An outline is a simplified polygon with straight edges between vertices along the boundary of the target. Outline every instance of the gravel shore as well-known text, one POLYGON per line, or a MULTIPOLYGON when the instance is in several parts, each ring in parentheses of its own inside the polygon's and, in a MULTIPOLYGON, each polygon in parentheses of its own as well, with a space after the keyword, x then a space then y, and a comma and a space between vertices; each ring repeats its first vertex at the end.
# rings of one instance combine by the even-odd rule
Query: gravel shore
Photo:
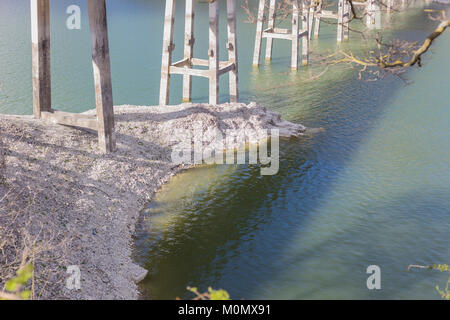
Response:
POLYGON ((146 271, 132 261, 132 255, 135 226, 141 211, 152 198, 155 192, 176 173, 190 166, 190 164, 175 165, 171 159, 174 128, 191 130, 194 122, 203 123, 205 129, 215 128, 219 130, 252 128, 256 133, 275 128, 280 129, 280 137, 300 136, 306 131, 303 126, 283 121, 279 115, 255 103, 248 104, 227 104, 216 106, 189 104, 167 107, 151 107, 121 106, 115 107, 117 140, 117 152, 104 155, 98 150, 96 133, 69 127, 45 123, 26 116, 0 116, 0 218, 2 225, 16 226, 18 230, 16 238, 17 244, 4 244, 6 253, 0 253, 0 265, 14 260, 14 248, 23 247, 28 249, 27 257, 35 263, 35 298, 48 299, 137 299, 139 295, 136 283, 145 277, 146 271), (81 268, 81 290, 67 290, 65 283, 68 276, 65 269, 73 264, 81 268), (32 249, 43 243, 47 245, 34 253, 32 249))

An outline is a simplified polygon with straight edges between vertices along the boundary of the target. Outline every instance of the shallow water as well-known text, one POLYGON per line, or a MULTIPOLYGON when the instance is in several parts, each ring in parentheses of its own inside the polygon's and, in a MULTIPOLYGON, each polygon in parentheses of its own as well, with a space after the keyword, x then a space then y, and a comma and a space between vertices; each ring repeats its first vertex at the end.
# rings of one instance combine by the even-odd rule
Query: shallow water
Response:
MULTIPOLYGON (((411 84, 391 77, 375 82, 359 81, 355 71, 339 68, 332 69, 317 81, 305 82, 309 71, 320 71, 313 66, 294 74, 289 71, 289 45, 281 41, 275 43, 273 63, 256 70, 250 68, 255 26, 243 23, 244 15, 241 11, 239 24, 240 76, 242 101, 256 100, 281 113, 286 119, 326 131, 295 140, 281 141, 280 172, 272 177, 261 177, 258 166, 230 166, 200 167, 178 175, 161 191, 145 211, 136 242, 136 259, 151 272, 142 285, 144 297, 153 299, 187 297, 186 286, 224 288, 236 299, 268 298, 281 299, 347 298, 424 299, 439 298, 434 285, 444 285, 449 275, 423 271, 406 272, 408 264, 449 263, 450 191, 450 94, 448 87, 450 35, 444 34, 424 60, 424 68, 410 70, 406 75, 411 84), (382 291, 369 291, 366 287, 366 267, 373 264, 380 265, 382 272, 382 291)), ((115 104, 153 105, 157 103, 159 88, 163 1, 108 1, 111 55, 115 104)), ((54 107, 75 112, 88 110, 94 106, 94 99, 87 15, 83 14, 82 31, 70 31, 65 28, 65 9, 70 4, 80 4, 84 13, 86 1, 52 1, 52 78, 54 107)), ((29 10, 27 0, 1 0, 0 8, 0 113, 32 114, 29 10)), ((391 35, 410 40, 422 40, 435 26, 419 8, 396 16, 391 35)), ((312 42, 312 55, 336 49, 335 26, 325 24, 320 40, 312 42)), ((206 6, 198 5, 196 56, 206 57, 206 6)), ((183 19, 181 6, 177 9, 176 58, 181 57, 183 19)), ((194 101, 206 101, 207 80, 194 79, 194 101)), ((174 78, 171 103, 179 103, 181 99, 181 78, 174 78)), ((362 43, 355 35, 347 45, 360 50, 362 43)), ((221 100, 227 100, 227 77, 223 77, 221 100)))

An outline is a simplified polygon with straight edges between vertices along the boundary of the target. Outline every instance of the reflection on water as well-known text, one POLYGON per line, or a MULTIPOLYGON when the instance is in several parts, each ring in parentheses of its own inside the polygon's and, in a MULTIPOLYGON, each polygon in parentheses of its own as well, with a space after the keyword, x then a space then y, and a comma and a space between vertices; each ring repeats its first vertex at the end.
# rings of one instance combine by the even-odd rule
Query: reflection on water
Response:
MULTIPOLYGON (((305 80, 311 67, 297 74, 288 72, 289 59, 278 45, 273 63, 258 70, 249 69, 249 92, 251 97, 282 113, 285 118, 313 127, 324 127, 325 131, 296 140, 281 141, 280 173, 272 177, 260 177, 258 168, 250 166, 221 166, 196 168, 179 175, 161 191, 146 210, 138 233, 136 257, 150 271, 142 286, 145 298, 170 299, 177 297, 189 297, 185 289, 189 284, 205 290, 209 286, 227 289, 235 299, 383 298, 439 298, 433 286, 446 283, 446 274, 406 271, 408 264, 448 262, 450 250, 448 246, 450 177, 449 100, 448 84, 440 80, 450 69, 446 52, 450 49, 450 38, 447 34, 437 45, 432 57, 421 71, 413 70, 408 75, 413 82, 409 85, 398 79, 390 78, 375 82, 358 81, 354 71, 336 68, 324 75, 319 81, 309 82, 305 80), (373 264, 380 265, 382 272, 382 291, 369 291, 366 286, 366 268, 373 264)), ((421 38, 432 28, 433 23, 422 23, 423 14, 418 9, 401 18, 398 32, 403 36, 421 38)), ((325 36, 315 48, 324 52, 335 44, 335 38, 325 36)), ((332 35, 336 32, 331 27, 325 31, 332 35)), ((350 43, 355 51, 359 44, 350 43)))

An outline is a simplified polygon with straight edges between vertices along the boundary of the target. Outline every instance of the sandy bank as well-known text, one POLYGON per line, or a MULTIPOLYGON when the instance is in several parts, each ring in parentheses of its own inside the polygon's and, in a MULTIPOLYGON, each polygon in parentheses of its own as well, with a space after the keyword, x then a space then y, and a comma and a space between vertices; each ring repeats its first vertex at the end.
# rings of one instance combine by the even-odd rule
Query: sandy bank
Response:
MULTIPOLYGON (((256 139, 261 138, 266 129, 280 129, 280 136, 301 136, 306 129, 302 126, 283 121, 277 113, 273 113, 258 105, 228 104, 217 106, 197 105, 193 104, 170 107, 145 107, 125 106, 115 107, 118 152, 106 155, 101 154, 97 147, 96 134, 88 131, 40 122, 28 117, 0 116, 0 225, 8 225, 18 229, 15 240, 18 244, 29 243, 37 239, 46 244, 35 257, 36 269, 36 292, 42 292, 41 298, 98 299, 134 299, 138 298, 137 282, 145 276, 146 271, 131 261, 132 239, 140 212, 156 191, 176 173, 189 165, 175 165, 171 158, 174 128, 191 130, 194 122, 204 123, 205 128, 215 128, 220 131, 249 128, 254 130, 256 139), (65 288, 66 266, 77 265, 81 270, 81 290, 69 290, 65 288), (22 239, 25 231, 28 239, 22 239)), ((12 244, 5 244, 6 253, 0 260, 1 265, 14 255, 12 244)))

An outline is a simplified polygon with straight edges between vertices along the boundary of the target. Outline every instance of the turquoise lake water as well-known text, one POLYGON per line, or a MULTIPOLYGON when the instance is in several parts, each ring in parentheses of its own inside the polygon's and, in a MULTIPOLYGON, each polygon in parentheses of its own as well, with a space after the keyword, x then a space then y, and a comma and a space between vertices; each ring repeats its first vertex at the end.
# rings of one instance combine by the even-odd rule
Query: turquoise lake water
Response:
MULTIPOLYGON (((179 175, 166 185, 144 212, 136 239, 136 260, 150 271, 142 284, 143 298, 166 299, 190 296, 185 289, 189 285, 205 290, 209 287, 228 289, 233 299, 357 299, 437 299, 436 285, 444 286, 449 275, 426 271, 407 271, 408 264, 450 263, 450 94, 448 78, 450 71, 450 33, 443 34, 425 57, 421 69, 413 68, 404 75, 408 82, 392 77, 373 82, 357 80, 357 71, 336 67, 316 81, 305 81, 309 73, 321 70, 315 64, 294 73, 289 71, 290 45, 276 40, 273 62, 256 70, 251 67, 255 26, 244 22, 244 12, 239 11, 240 90, 242 102, 257 101, 281 113, 285 119, 325 131, 293 140, 282 140, 280 147, 280 173, 271 177, 261 177, 258 166, 213 166, 196 168, 179 175), (368 265, 380 265, 382 290, 369 291, 366 286, 368 265)), ((108 11, 114 98, 116 104, 156 105, 158 101, 164 1, 108 1, 108 11)), ((94 100, 89 32, 85 1, 52 1, 52 63, 53 107, 77 113, 94 107, 94 100), (66 9, 69 4, 79 4, 82 9, 82 29, 74 31, 65 27, 66 9)), ((32 114, 29 0, 2 0, 0 4, 0 113, 32 114)), ((386 36, 420 42, 437 24, 427 18, 421 7, 396 15, 386 36)), ((196 56, 207 58, 207 5, 198 5, 196 31, 196 56)), ((337 49, 335 25, 324 24, 320 39, 311 42, 311 57, 337 49)), ((177 9, 175 59, 182 57, 183 25, 183 1, 177 9)), ((207 80, 194 79, 194 101, 206 101, 208 92, 207 80)), ((181 78, 176 77, 172 83, 171 104, 181 102, 181 78)), ((343 45, 359 51, 364 43, 353 34, 350 42, 343 45)), ((227 101, 227 76, 222 81, 221 101, 227 101)), ((222 43, 225 43, 225 19, 221 19, 222 43)))

